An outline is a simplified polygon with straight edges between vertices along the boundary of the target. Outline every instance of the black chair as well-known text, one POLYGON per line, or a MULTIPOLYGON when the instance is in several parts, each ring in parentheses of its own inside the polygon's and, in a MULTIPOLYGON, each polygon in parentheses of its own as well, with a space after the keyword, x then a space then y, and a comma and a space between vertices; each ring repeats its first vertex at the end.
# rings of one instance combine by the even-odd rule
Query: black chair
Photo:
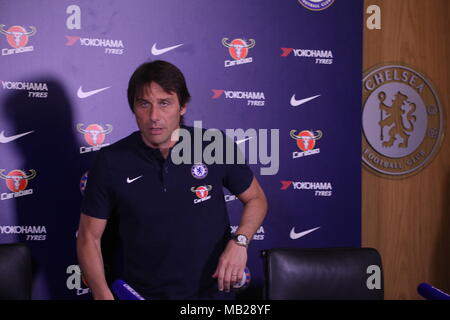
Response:
POLYGON ((0 244, 0 300, 27 300, 31 299, 32 275, 32 267, 30 250, 24 243, 12 243, 10 244, 0 244))
POLYGON ((272 300, 384 300, 384 288, 381 256, 374 248, 331 248, 309 249, 293 248, 262 250, 265 271, 264 288, 264 298, 272 300))

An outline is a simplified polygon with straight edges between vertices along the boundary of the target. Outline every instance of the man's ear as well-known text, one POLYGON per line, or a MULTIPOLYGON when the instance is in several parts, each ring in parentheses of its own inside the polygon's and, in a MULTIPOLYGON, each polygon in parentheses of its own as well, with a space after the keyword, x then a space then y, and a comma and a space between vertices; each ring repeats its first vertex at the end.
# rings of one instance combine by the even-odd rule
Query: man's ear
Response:
POLYGON ((186 113, 187 109, 187 104, 186 104, 182 106, 181 105, 180 111, 180 115, 182 116, 186 113))

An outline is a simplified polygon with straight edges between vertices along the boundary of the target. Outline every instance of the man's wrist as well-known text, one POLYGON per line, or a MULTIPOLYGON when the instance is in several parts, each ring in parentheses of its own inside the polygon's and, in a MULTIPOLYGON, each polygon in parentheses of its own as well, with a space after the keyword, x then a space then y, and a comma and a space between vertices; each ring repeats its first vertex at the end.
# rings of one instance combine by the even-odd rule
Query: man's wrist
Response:
POLYGON ((234 234, 232 234, 231 238, 237 245, 242 246, 247 248, 249 246, 250 240, 246 235, 238 233, 234 234))

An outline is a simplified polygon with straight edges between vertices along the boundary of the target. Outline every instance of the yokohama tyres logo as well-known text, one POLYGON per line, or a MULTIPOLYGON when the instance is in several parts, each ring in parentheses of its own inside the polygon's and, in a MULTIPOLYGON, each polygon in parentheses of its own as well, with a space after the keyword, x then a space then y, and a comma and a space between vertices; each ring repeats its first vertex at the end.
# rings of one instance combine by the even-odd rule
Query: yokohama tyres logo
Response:
POLYGON ((218 99, 223 96, 227 100, 229 99, 246 100, 248 106, 265 106, 265 97, 264 92, 246 91, 236 91, 217 89, 212 89, 213 94, 212 99, 218 99))
POLYGON ((309 190, 313 191, 315 196, 329 197, 332 196, 332 192, 333 188, 331 182, 310 182, 290 181, 280 180, 281 186, 280 190, 287 191, 285 190, 291 189, 297 191, 309 191, 309 190))
POLYGON ((124 52, 124 45, 122 40, 103 39, 95 38, 90 38, 75 36, 66 36, 66 46, 72 46, 79 42, 80 46, 91 47, 97 47, 104 48, 104 54, 111 54, 122 55, 124 52))
POLYGON ((285 48, 281 48, 282 52, 280 57, 289 57, 293 52, 293 57, 315 61, 316 64, 324 64, 329 65, 333 64, 334 56, 332 50, 305 49, 285 48))

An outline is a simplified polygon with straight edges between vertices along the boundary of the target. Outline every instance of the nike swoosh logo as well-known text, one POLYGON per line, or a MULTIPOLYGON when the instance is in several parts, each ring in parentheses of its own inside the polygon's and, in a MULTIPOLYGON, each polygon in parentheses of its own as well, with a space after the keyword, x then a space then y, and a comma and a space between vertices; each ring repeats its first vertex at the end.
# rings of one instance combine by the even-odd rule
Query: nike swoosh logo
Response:
POLYGON ((253 137, 249 137, 244 139, 238 140, 237 139, 236 144, 240 144, 246 141, 251 139, 253 137))
POLYGON ((127 182, 128 184, 133 182, 141 178, 142 177, 144 176, 142 175, 140 176, 139 176, 135 178, 131 179, 128 177, 127 178, 127 182))
POLYGON ((293 227, 290 233, 290 238, 293 240, 295 240, 305 236, 321 228, 319 227, 315 228, 298 233, 295 232, 295 227, 293 227))
POLYGON ((156 47, 156 43, 154 43, 151 50, 152 54, 156 56, 159 55, 163 54, 179 47, 183 45, 184 44, 181 44, 169 47, 162 49, 157 49, 156 47))
POLYGON ((318 95, 311 97, 300 100, 296 100, 295 95, 294 93, 290 101, 291 106, 296 107, 308 102, 317 98, 321 96, 322 95, 318 95))
POLYGON ((110 88, 111 87, 107 87, 95 90, 85 92, 82 90, 82 86, 80 86, 77 92, 77 96, 82 99, 85 98, 86 98, 101 92, 110 88))
POLYGON ((24 136, 34 132, 35 131, 31 131, 24 133, 8 137, 6 137, 4 136, 4 132, 3 130, 0 134, 0 143, 8 143, 15 140, 20 138, 24 136))

